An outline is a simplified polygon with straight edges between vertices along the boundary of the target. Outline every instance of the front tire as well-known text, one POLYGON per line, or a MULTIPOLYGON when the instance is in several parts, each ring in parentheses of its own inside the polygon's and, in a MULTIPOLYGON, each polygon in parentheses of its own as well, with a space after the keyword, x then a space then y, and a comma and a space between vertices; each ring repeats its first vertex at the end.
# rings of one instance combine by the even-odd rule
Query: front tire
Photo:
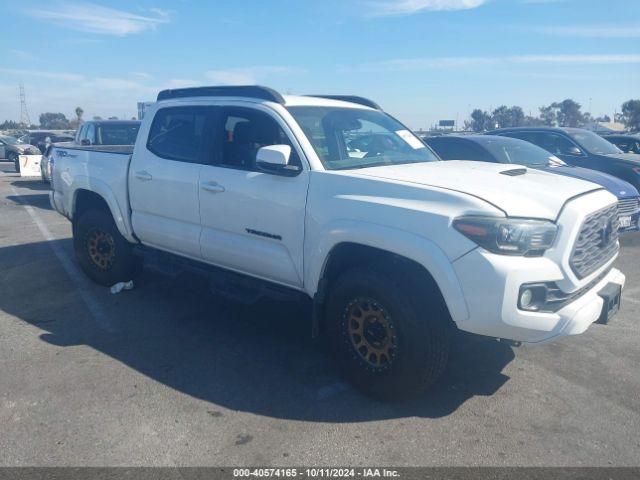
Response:
POLYGON ((447 365, 451 340, 451 320, 440 294, 424 282, 392 268, 376 269, 357 267, 342 273, 331 290, 327 307, 327 331, 334 361, 341 372, 356 388, 377 399, 388 401, 403 400, 414 396, 430 386, 439 378, 447 365))
POLYGON ((104 286, 110 286, 118 282, 131 280, 140 271, 141 259, 133 254, 131 245, 119 232, 111 215, 101 210, 90 210, 82 214, 74 226, 73 233, 74 247, 76 258, 85 274, 95 282, 104 286))

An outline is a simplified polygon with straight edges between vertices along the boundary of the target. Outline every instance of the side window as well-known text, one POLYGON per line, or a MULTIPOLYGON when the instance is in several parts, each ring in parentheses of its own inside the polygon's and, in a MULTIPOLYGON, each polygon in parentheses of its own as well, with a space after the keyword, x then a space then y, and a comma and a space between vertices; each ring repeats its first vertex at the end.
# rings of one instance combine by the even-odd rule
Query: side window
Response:
POLYGON ((571 151, 576 149, 575 144, 568 139, 560 135, 553 133, 543 133, 541 132, 536 134, 537 139, 536 144, 555 155, 576 155, 575 151, 571 151))
POLYGON ((220 123, 221 127, 221 137, 215 163, 220 166, 252 171, 257 170, 255 165, 257 152, 261 147, 273 145, 288 145, 292 147, 289 165, 301 166, 301 162, 297 152, 289 138, 277 122, 272 117, 265 113, 257 110, 239 107, 228 107, 221 109, 220 123))
POLYGON ((152 123, 148 137, 147 149, 156 155, 166 159, 191 163, 203 163, 201 154, 205 128, 208 116, 208 109, 204 107, 168 107, 157 111, 152 123))

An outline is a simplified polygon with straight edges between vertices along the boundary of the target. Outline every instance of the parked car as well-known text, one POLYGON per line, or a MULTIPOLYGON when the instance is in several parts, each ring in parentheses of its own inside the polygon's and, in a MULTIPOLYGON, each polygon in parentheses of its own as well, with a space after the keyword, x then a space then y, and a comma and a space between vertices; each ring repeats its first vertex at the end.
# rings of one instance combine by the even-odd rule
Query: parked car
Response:
POLYGON ((21 137, 20 136, 20 140, 24 143, 28 143, 34 145, 38 148, 39 153, 44 153, 46 147, 47 139, 55 136, 57 134, 55 132, 47 130, 37 130, 35 131, 30 131, 21 137))
POLYGON ((100 120, 98 121, 90 121, 83 123, 77 132, 75 139, 76 143, 86 146, 93 145, 134 145, 140 126, 140 121, 130 120, 132 121, 114 120, 100 120))
POLYGON ((17 172, 20 172, 19 159, 19 155, 28 154, 35 154, 39 153, 37 148, 34 145, 26 144, 15 138, 10 136, 0 136, 0 158, 14 163, 14 167, 17 172))
POLYGON ((612 143, 622 151, 622 152, 627 153, 640 154, 640 134, 608 134, 603 136, 603 138, 612 143))
POLYGON ((624 153, 614 145, 593 132, 587 130, 574 128, 534 127, 519 127, 521 128, 501 129, 490 132, 488 134, 507 136, 524 140, 531 142, 552 153, 567 163, 573 165, 600 171, 622 179, 632 184, 636 189, 640 189, 640 155, 624 153))
POLYGON ((55 136, 52 142, 47 142, 46 144, 45 151, 43 152, 40 164, 41 174, 41 178, 44 183, 49 183, 51 179, 51 157, 52 149, 53 145, 64 145, 70 142, 74 142, 74 137, 65 135, 66 136, 55 136))
POLYGON ((640 215, 640 199, 638 191, 632 185, 625 181, 604 173, 567 164, 547 151, 529 142, 509 137, 484 135, 469 135, 463 136, 450 135, 425 139, 426 143, 444 160, 456 160, 460 159, 509 164, 518 164, 556 174, 587 180, 601 185, 618 198, 619 228, 621 232, 636 231, 640 228, 638 222, 640 215))
POLYGON ((625 276, 612 265, 619 252, 616 197, 592 182, 507 165, 464 161, 443 162, 415 135, 369 100, 352 96, 285 96, 265 87, 203 87, 162 91, 146 113, 134 147, 117 154, 98 147, 53 147, 52 207, 72 221, 74 249, 83 272, 102 286, 129 280, 140 270, 142 254, 208 275, 213 291, 250 303, 263 296, 304 299, 312 306, 313 332, 326 334, 337 366, 354 385, 377 398, 394 399, 417 393, 440 377, 448 362, 452 334, 456 329, 517 342, 536 344, 583 332, 594 322, 606 323, 618 310, 625 276), (402 141, 377 143, 365 151, 350 155, 346 139, 374 130, 402 141))

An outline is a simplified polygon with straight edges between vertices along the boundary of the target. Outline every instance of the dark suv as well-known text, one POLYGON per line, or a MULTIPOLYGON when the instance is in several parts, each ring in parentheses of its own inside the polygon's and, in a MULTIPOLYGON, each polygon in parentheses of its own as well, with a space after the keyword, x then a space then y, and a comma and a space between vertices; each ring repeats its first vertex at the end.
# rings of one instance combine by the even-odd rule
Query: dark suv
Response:
POLYGON ((587 130, 574 128, 534 127, 503 128, 488 133, 491 134, 511 137, 528 141, 554 154, 568 164, 604 172, 622 179, 632 184, 636 189, 640 189, 640 155, 624 153, 614 145, 593 132, 587 130))
POLYGON ((86 146, 93 145, 116 146, 134 145, 140 125, 141 121, 131 120, 96 120, 83 123, 76 134, 75 143, 86 146))
POLYGON ((608 134, 603 136, 603 138, 615 145, 622 151, 625 153, 631 153, 640 154, 640 134, 608 134))

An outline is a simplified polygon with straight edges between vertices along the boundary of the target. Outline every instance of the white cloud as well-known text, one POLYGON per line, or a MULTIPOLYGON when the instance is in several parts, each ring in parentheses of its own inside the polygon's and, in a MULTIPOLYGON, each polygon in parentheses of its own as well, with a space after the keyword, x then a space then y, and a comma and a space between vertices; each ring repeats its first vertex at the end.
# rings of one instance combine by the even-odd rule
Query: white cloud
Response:
POLYGON ((143 85, 135 81, 123 78, 111 78, 99 77, 88 80, 84 85, 84 86, 95 89, 97 91, 105 91, 138 90, 144 87, 143 85))
POLYGON ((48 21, 60 26, 74 30, 91 33, 121 36, 138 33, 146 30, 153 29, 160 25, 169 21, 169 16, 166 11, 155 9, 149 9, 150 15, 135 14, 90 3, 80 2, 64 2, 51 7, 27 10, 26 13, 30 16, 48 21))
POLYGON ((635 64, 640 63, 640 54, 613 54, 579 55, 572 55, 552 54, 550 55, 523 55, 507 57, 507 61, 523 63, 550 63, 573 64, 635 64))
POLYGON ((272 76, 300 74, 304 71, 298 68, 277 66, 255 66, 253 67, 214 70, 205 73, 206 78, 220 84, 231 85, 243 85, 259 83, 272 76))
POLYGON ((57 80, 70 81, 74 82, 83 80, 85 76, 71 73, 57 72, 49 72, 41 70, 12 69, 0 68, 0 72, 8 75, 17 76, 26 79, 33 77, 43 78, 57 80))
POLYGON ((476 8, 486 3, 487 0, 373 0, 366 3, 372 8, 371 15, 378 16, 405 15, 411 14, 423 11, 442 11, 463 10, 476 8))
POLYGON ((141 79, 150 79, 151 77, 151 75, 149 73, 145 72, 131 72, 131 75, 137 77, 141 79))
POLYGON ((593 25, 589 26, 560 26, 538 27, 532 27, 527 30, 536 33, 554 35, 580 37, 609 38, 635 38, 640 37, 640 25, 633 26, 613 25, 593 25))
POLYGON ((26 51, 18 49, 10 49, 8 52, 10 56, 19 61, 25 62, 35 61, 39 59, 34 55, 26 51))
POLYGON ((191 79, 186 79, 174 78, 176 79, 171 79, 163 84, 158 90, 169 89, 184 88, 197 86, 202 85, 202 81, 195 80, 191 79))
POLYGON ((345 72, 352 71, 366 71, 370 72, 381 71, 408 71, 455 68, 464 68, 488 65, 516 63, 521 64, 583 64, 587 65, 600 64, 633 64, 640 63, 640 54, 565 55, 559 54, 544 54, 540 55, 518 55, 499 57, 438 57, 428 58, 394 59, 385 61, 364 63, 351 67, 342 67, 341 71, 345 72))

